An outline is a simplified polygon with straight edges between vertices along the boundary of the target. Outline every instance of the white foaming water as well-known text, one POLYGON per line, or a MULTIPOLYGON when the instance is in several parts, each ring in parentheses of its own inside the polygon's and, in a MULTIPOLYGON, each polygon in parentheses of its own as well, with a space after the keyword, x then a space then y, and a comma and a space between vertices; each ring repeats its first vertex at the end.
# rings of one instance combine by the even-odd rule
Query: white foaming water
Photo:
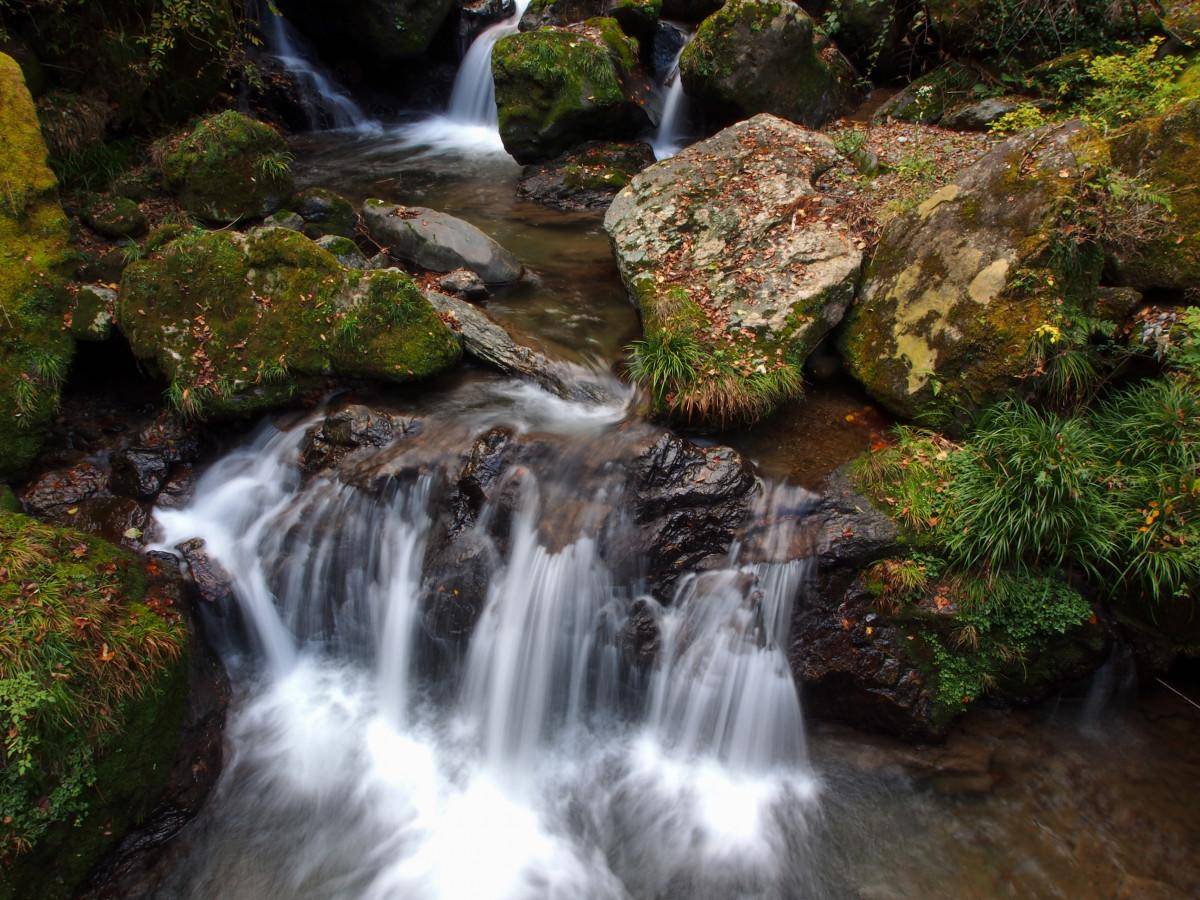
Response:
POLYGON ((381 124, 368 116, 348 93, 323 72, 302 46, 302 40, 283 17, 273 12, 267 3, 261 3, 259 17, 267 46, 280 63, 295 77, 308 113, 310 129, 317 130, 324 127, 351 130, 366 134, 378 134, 382 132, 381 124))
POLYGON ((507 155, 500 134, 492 66, 493 49, 499 40, 518 31, 520 20, 532 0, 516 0, 513 16, 488 28, 475 38, 463 59, 456 76, 448 109, 445 114, 432 117, 404 128, 401 133, 406 141, 435 153, 461 153, 467 155, 507 155))
POLYGON ((689 33, 684 44, 676 56, 666 81, 667 89, 659 124, 651 142, 656 159, 660 161, 676 155, 683 147, 683 129, 687 123, 687 101, 680 72, 680 61, 683 51, 693 37, 689 33))
MULTIPOLYGON (((626 473, 618 451, 633 424, 560 399, 560 429, 546 429, 548 393, 503 382, 509 423, 539 440, 550 433, 562 459, 543 449, 509 470, 475 527, 481 540, 498 533, 484 607, 456 667, 426 671, 425 601, 433 587, 421 564, 437 540, 443 481, 430 457, 385 447, 391 481, 303 479, 295 464, 312 417, 283 432, 269 425, 206 472, 189 509, 156 513, 166 547, 197 535, 234 577, 239 607, 264 666, 244 685, 228 733, 232 755, 217 791, 197 825, 193 850, 167 886, 169 895, 190 898, 471 898, 788 897, 812 895, 804 849, 817 807, 818 786, 808 767, 799 704, 785 656, 791 604, 808 562, 772 555, 791 544, 809 497, 783 486, 764 491, 753 521, 770 523, 766 538, 737 543, 724 566, 683 576, 665 610, 643 595, 637 541, 614 539, 628 534, 626 473), (638 602, 656 611, 661 646, 645 673, 628 653, 627 625, 638 602), (588 482, 580 480, 579 458, 592 465, 588 482)), ((449 425, 429 416, 413 447, 427 453, 449 425)), ((469 412, 472 423, 493 423, 500 414, 494 409, 469 412)))

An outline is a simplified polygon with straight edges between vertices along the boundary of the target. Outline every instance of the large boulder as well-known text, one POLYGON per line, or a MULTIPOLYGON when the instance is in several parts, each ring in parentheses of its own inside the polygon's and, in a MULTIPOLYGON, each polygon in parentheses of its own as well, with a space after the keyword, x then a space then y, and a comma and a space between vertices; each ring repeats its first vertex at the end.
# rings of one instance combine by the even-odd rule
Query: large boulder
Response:
POLYGON ((799 369, 820 340, 840 321, 853 296, 863 254, 853 236, 825 213, 814 180, 837 161, 831 139, 773 116, 760 115, 729 128, 640 173, 616 198, 604 219, 624 283, 641 312, 646 339, 642 346, 641 370, 662 408, 684 417, 719 424, 760 418, 799 389, 799 369), (654 365, 671 355, 686 363, 687 371, 656 379, 654 365))
POLYGON ((168 379, 173 403, 189 413, 214 415, 244 413, 279 405, 316 379, 331 375, 405 382, 432 374, 456 362, 460 355, 458 342, 410 278, 397 270, 351 271, 338 264, 333 256, 296 231, 267 227, 245 235, 229 232, 192 232, 128 267, 123 276, 117 311, 118 324, 137 357, 151 363, 168 379))
POLYGON ((852 66, 815 25, 811 17, 791 0, 729 0, 722 9, 704 21, 680 58, 680 70, 686 92, 691 99, 705 105, 717 117, 727 121, 766 112, 815 128, 848 109, 858 97, 857 77, 852 66))
POLYGON ((610 0, 531 0, 519 23, 519 30, 524 31, 534 31, 549 26, 561 26, 577 24, 592 18, 601 17, 607 14, 610 0))
POLYGON ((861 290, 841 332, 840 349, 849 371, 874 397, 899 416, 950 420, 997 399, 1014 386, 1027 367, 1026 355, 1035 332, 1086 306, 1099 276, 1099 257, 1060 239, 1059 227, 1081 188, 1105 159, 1104 145, 1094 130, 1078 121, 1017 136, 999 145, 954 182, 943 187, 910 212, 894 219, 883 233, 866 270, 861 290))
POLYGON ((649 120, 637 96, 644 86, 638 63, 638 42, 624 35, 614 19, 600 18, 567 28, 550 28, 510 35, 497 42, 492 60, 501 135, 506 150, 523 164, 552 158, 587 140, 632 138, 649 129, 649 120))
POLYGON ((92 868, 131 829, 149 816, 170 779, 186 714, 188 674, 188 632, 179 609, 169 597, 149 593, 145 568, 137 557, 96 538, 10 513, 0 513, 0 599, 5 611, 1 637, 7 650, 4 674, 6 753, 0 783, 0 802, 4 810, 0 895, 11 897, 73 897, 92 868))
POLYGON ((1200 286, 1200 185, 1196 179, 1200 166, 1200 98, 1187 100, 1160 115, 1130 124, 1111 138, 1113 163, 1131 177, 1136 178, 1170 200, 1171 218, 1169 228, 1152 229, 1144 234, 1131 234, 1128 240, 1110 248, 1117 283, 1145 290, 1156 288, 1179 291, 1200 286))
POLYGON ((980 80, 979 74, 971 67, 956 61, 950 61, 912 81, 882 104, 873 115, 872 120, 877 124, 892 120, 926 124, 937 124, 954 107, 972 98, 972 89, 980 80))
POLYGON ((47 165, 47 152, 31 98, 18 65, 10 56, 0 54, 0 187, 4 190, 0 209, 0 479, 15 476, 33 460, 41 444, 43 431, 57 406, 60 387, 72 357, 74 343, 64 329, 63 317, 68 303, 62 281, 69 272, 68 224, 57 198, 55 177, 47 165))
POLYGON ((405 61, 425 54, 455 5, 455 0, 347 0, 336 5, 336 15, 331 14, 330 5, 322 0, 280 0, 279 7, 291 21, 332 58, 355 59, 360 64, 381 73, 405 61))
POLYGON ((516 257, 474 225, 445 213, 422 207, 406 207, 371 198, 363 205, 363 219, 372 238, 388 251, 390 256, 429 271, 445 273, 464 268, 473 271, 489 284, 502 284, 518 281, 523 269, 516 257))
POLYGON ((280 209, 293 190, 290 155, 280 134, 269 125, 229 110, 204 119, 189 132, 174 139, 161 149, 161 167, 167 185, 188 212, 211 223, 226 224, 245 219, 260 219, 280 209))

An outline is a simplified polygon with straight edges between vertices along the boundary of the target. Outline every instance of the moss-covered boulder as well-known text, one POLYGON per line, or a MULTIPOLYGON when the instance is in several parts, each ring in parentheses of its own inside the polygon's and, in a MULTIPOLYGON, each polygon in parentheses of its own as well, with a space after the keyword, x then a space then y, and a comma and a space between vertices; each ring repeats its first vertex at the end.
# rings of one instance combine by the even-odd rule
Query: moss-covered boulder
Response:
POLYGON ((1158 6, 1161 10, 1161 17, 1164 28, 1180 41, 1193 48, 1200 47, 1200 5, 1193 0, 1163 0, 1158 6))
POLYGON ((1059 228, 1084 191, 1084 186, 1106 160, 1104 144, 1093 130, 1077 121, 1020 135, 1001 144, 952 183, 941 188, 912 211, 893 220, 884 231, 868 265, 858 299, 847 316, 839 346, 850 373, 880 402, 904 418, 927 417, 947 423, 1011 390, 1028 367, 1027 353, 1036 331, 1086 307, 1099 277, 1100 255, 1082 252, 1059 228))
POLYGON ((610 0, 531 0, 519 23, 519 30, 524 31, 536 31, 545 27, 554 27, 578 24, 592 18, 602 17, 607 14, 610 0))
POLYGON ((838 160, 831 139, 773 116, 760 114, 639 173, 611 204, 605 219, 624 284, 641 312, 646 339, 635 347, 631 373, 651 391, 659 408, 681 418, 718 425, 755 421, 800 391, 800 367, 821 339, 839 322, 853 296, 862 256, 849 230, 825 213, 814 180, 838 160))
POLYGON ((245 234, 194 231, 126 268, 117 305, 117 322, 136 356, 153 364, 170 382, 170 396, 177 407, 197 415, 227 415, 251 412, 280 405, 323 376, 361 377, 403 383, 441 371, 459 359, 458 342, 409 277, 398 270, 350 271, 304 235, 282 228, 264 228, 245 234))
POLYGON ((280 134, 269 125, 230 110, 205 118, 189 132, 174 139, 161 149, 161 167, 167 185, 189 212, 211 223, 226 224, 247 219, 260 219, 278 210, 291 195, 293 188, 291 157, 280 134))
POLYGON ((357 235, 359 220, 356 209, 347 199, 328 189, 314 187, 298 192, 290 204, 304 220, 303 232, 314 239, 327 235, 335 235, 352 239, 357 235))
POLYGON ((730 0, 719 11, 705 20, 680 58, 680 70, 686 92, 691 99, 706 106, 715 117, 729 121, 765 112, 814 128, 848 109, 858 96, 857 77, 850 63, 815 25, 811 17, 790 0, 730 0))
POLYGON ((456 4, 455 0, 343 0, 336 5, 336 15, 327 0, 279 0, 279 7, 289 19, 332 59, 352 59, 359 65, 381 73, 423 54, 428 50, 456 4))
POLYGON ((86 225, 101 236, 113 239, 131 238, 143 236, 148 231, 148 220, 136 201, 113 194, 89 194, 81 195, 79 202, 79 216, 86 225))
POLYGON ((587 140, 631 138, 648 129, 650 121, 635 94, 641 86, 637 42, 623 33, 614 19, 601 17, 571 28, 555 28, 509 35, 498 42, 492 56, 501 135, 506 148, 519 162, 530 163, 552 158, 587 140))
POLYGON ((142 564, 137 558, 101 540, 76 531, 49 526, 17 514, 0 511, 0 602, 6 612, 0 630, 0 716, 6 736, 0 769, 0 898, 67 898, 76 896, 91 868, 135 825, 150 813, 168 779, 180 743, 187 691, 187 632, 179 612, 167 598, 148 592, 142 564))
POLYGON ((1196 288, 1200 283, 1200 180, 1200 98, 1192 98, 1162 114, 1127 126, 1111 138, 1113 164, 1169 200, 1171 213, 1168 227, 1152 228, 1141 234, 1130 234, 1123 245, 1111 247, 1117 283, 1142 289, 1160 288, 1177 291, 1196 288))
POLYGON ((60 386, 73 354, 73 342, 62 326, 67 300, 62 281, 69 270, 68 222, 58 202, 55 177, 47 165, 47 151, 31 99, 16 61, 0 53, 0 478, 13 477, 32 461, 42 442, 42 433, 58 403, 60 386))

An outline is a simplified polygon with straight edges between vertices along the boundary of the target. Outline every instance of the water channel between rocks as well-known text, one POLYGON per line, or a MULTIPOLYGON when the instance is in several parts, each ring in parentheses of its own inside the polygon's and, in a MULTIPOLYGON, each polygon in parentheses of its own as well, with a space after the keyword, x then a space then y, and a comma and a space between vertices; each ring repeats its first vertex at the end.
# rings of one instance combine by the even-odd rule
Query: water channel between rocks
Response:
MULTIPOLYGON (((169 543, 199 535, 237 579, 241 615, 222 622, 235 686, 225 775, 205 809, 177 844, 159 894, 179 898, 767 898, 1050 897, 1183 896, 1200 883, 1200 808, 1179 798, 1200 780, 1194 749, 1200 728, 1176 698, 1157 694, 1131 711, 1067 697, 1037 710, 972 715, 943 748, 916 749, 805 721, 787 663, 791 604, 802 602, 812 563, 791 548, 820 479, 867 446, 887 421, 859 395, 835 381, 817 383, 795 410, 749 433, 721 436, 759 465, 758 537, 737 542, 723 565, 675 579, 663 605, 649 598, 644 548, 637 545, 628 462, 664 432, 638 418, 632 396, 613 379, 609 404, 564 402, 531 386, 479 372, 383 397, 380 406, 421 421, 421 431, 334 478, 301 479, 294 463, 310 419, 273 419, 209 470, 188 510, 159 513, 169 543), (421 559, 436 542, 440 468, 495 428, 518 446, 501 495, 473 512, 492 559, 485 605, 470 637, 433 656, 420 638, 421 559), (657 660, 641 666, 629 660, 628 631, 647 613, 656 621, 657 660)), ((554 212, 514 199, 519 168, 503 154, 471 158, 421 151, 387 133, 307 135, 294 143, 300 181, 346 194, 435 208, 470 220, 518 255, 534 277, 494 295, 486 307, 553 356, 608 370, 639 332, 598 216, 554 212)))

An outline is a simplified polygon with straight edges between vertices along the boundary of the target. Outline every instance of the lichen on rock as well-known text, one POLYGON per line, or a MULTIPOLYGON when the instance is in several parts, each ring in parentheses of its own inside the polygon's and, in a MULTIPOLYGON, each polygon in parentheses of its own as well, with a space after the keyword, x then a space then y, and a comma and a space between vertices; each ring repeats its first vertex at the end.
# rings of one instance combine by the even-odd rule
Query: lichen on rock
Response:
POLYGON ((849 372, 878 400, 899 416, 948 424, 1000 397, 1014 386, 1026 367, 1026 354, 1036 330, 1085 307, 1099 280, 1101 258, 1077 254, 1072 245, 1060 243, 1059 225, 1085 183, 1106 160, 1106 150, 1094 130, 1078 121, 1021 135, 1002 143, 955 181, 940 188, 914 210, 893 220, 886 228, 865 271, 861 292, 847 317, 839 344, 849 372))

